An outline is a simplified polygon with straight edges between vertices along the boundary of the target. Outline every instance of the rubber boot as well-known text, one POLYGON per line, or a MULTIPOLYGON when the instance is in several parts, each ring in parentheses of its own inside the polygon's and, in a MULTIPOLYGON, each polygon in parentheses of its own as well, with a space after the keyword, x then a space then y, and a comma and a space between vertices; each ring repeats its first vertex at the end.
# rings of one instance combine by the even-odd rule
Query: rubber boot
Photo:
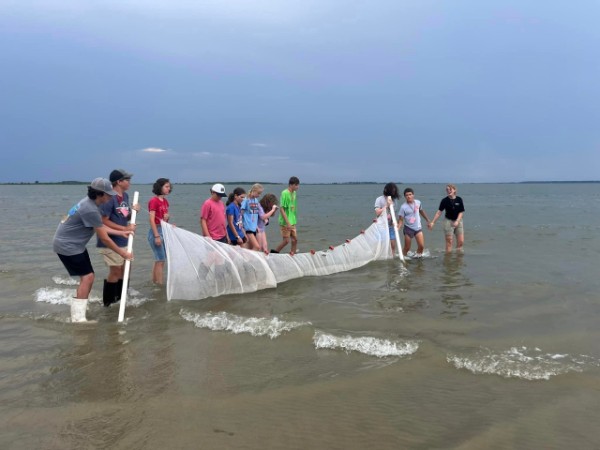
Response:
POLYGON ((87 306, 88 300, 86 299, 79 299, 73 298, 71 302, 71 323, 78 323, 87 322, 86 315, 87 306))
POLYGON ((117 288, 115 294, 115 302, 116 302, 120 301, 123 287, 123 279, 119 279, 117 282, 117 288))
POLYGON ((108 282, 105 278, 104 282, 103 293, 103 303, 105 307, 109 307, 113 303, 117 301, 115 298, 117 292, 118 282, 108 282))

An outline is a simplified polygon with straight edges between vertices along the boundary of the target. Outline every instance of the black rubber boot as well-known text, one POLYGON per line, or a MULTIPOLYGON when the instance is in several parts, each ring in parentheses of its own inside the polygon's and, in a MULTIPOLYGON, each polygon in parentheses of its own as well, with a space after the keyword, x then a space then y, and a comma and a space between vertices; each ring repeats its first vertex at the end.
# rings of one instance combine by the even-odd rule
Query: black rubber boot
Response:
POLYGON ((117 282, 117 287, 115 293, 115 302, 116 302, 120 301, 123 287, 123 279, 119 279, 117 282))
POLYGON ((105 307, 109 307, 111 304, 116 302, 117 300, 115 299, 117 286, 118 286, 118 282, 110 283, 105 278, 104 282, 103 295, 103 303, 105 307))

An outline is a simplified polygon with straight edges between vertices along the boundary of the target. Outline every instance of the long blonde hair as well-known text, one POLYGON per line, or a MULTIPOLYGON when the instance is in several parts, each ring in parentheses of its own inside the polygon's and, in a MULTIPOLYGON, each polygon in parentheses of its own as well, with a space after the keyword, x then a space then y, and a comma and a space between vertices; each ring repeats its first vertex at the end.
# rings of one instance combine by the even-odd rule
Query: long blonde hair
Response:
POLYGON ((264 187, 259 183, 255 183, 250 189, 248 193, 248 195, 252 196, 253 197, 257 197, 264 191, 264 187))

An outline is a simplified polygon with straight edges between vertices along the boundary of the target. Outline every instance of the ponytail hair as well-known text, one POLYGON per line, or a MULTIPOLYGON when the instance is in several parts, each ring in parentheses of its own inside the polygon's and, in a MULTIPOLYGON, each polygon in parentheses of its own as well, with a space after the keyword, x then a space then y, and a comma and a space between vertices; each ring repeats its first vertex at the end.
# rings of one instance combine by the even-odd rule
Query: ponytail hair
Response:
POLYGON ((228 199, 226 203, 226 206, 230 204, 234 201, 235 196, 238 196, 246 193, 244 189, 240 187, 237 187, 229 194, 228 199))

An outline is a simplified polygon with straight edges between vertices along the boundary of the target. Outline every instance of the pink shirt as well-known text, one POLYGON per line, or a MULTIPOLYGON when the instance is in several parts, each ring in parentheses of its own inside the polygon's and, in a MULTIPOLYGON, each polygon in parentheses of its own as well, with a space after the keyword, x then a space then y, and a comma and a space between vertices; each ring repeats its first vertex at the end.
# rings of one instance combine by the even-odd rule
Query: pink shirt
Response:
POLYGON ((201 210, 201 219, 205 219, 207 224, 209 234, 212 239, 219 240, 226 236, 226 216, 224 203, 220 200, 216 201, 209 197, 203 204, 201 210))

